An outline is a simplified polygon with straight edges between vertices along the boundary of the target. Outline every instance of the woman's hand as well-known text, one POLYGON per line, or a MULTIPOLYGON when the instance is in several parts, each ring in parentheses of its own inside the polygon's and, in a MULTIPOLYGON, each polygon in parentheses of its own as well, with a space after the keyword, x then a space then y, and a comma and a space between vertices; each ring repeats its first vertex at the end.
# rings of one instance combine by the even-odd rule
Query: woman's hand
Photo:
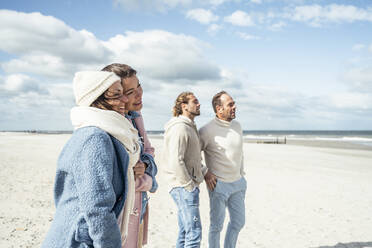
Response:
POLYGON ((135 179, 139 178, 143 176, 145 172, 145 164, 141 161, 139 160, 133 168, 135 179))

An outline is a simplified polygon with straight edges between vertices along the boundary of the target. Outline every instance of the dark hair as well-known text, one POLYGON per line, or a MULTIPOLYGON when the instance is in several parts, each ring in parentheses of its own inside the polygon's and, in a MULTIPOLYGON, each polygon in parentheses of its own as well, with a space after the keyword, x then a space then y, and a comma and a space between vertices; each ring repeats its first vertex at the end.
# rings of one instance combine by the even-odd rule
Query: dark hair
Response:
POLYGON ((227 94, 227 92, 226 91, 222 91, 218 93, 213 96, 212 103, 213 109, 216 114, 217 112, 216 106, 220 106, 222 105, 221 100, 222 99, 220 99, 223 94, 227 94))
POLYGON ((108 99, 105 96, 106 91, 98 97, 98 98, 89 106, 98 108, 100 109, 109 110, 113 110, 112 105, 107 102, 108 99))
POLYGON ((182 103, 188 103, 190 96, 191 96, 195 95, 191 92, 181 92, 183 93, 179 94, 175 102, 175 104, 173 108, 173 116, 177 116, 182 115, 182 106, 181 108, 182 103))
MULTIPOLYGON (((137 73, 133 68, 125 64, 114 63, 109 65, 108 65, 101 70, 102 71, 112 72, 122 79, 131 77, 137 73)), ((96 99, 90 106, 106 110, 113 110, 112 105, 107 102, 108 99, 105 96, 106 91, 96 99)))
POLYGON ((108 65, 101 70, 102 71, 106 71, 115 73, 118 76, 123 79, 123 78, 127 78, 131 77, 137 73, 133 68, 125 64, 115 63, 108 65))

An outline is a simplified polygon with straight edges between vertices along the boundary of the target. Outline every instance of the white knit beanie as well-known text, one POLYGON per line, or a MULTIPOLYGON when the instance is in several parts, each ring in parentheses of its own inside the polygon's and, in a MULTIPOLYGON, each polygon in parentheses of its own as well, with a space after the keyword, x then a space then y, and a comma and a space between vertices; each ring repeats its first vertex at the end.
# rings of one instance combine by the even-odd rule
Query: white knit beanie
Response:
POLYGON ((75 97, 76 104, 79 106, 89 106, 101 95, 114 83, 117 81, 120 81, 120 77, 118 77, 115 73, 111 72, 103 71, 83 71, 75 73, 73 81, 73 89, 75 97))

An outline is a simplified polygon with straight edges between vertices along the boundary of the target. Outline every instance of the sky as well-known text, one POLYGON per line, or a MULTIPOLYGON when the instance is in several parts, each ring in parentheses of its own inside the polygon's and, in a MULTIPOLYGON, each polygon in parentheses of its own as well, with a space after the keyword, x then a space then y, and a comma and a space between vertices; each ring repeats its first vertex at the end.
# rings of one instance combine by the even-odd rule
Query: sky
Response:
POLYGON ((164 125, 172 116, 171 110, 177 95, 184 91, 192 91, 201 102, 201 115, 194 119, 199 127, 215 117, 211 103, 212 96, 222 90, 227 91, 237 103, 237 119, 245 130, 372 130, 372 1, 368 0, 114 0, 68 0, 64 1, 46 0, 1 0, 0 5, 0 130, 72 130, 69 111, 75 104, 72 89, 72 82, 75 72, 83 70, 99 70, 110 63, 122 63, 130 65, 136 70, 144 91, 142 112, 147 130, 162 130, 164 125))

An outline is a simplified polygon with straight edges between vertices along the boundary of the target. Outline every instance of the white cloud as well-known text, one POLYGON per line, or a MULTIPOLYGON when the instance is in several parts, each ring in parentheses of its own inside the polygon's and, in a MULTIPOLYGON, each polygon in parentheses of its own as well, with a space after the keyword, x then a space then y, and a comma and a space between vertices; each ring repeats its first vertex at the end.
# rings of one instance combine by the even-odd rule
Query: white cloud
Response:
POLYGON ((114 4, 121 6, 124 9, 129 11, 132 10, 142 9, 149 10, 166 11, 173 8, 180 7, 178 6, 183 7, 191 5, 192 1, 193 0, 150 0, 152 1, 144 0, 114 0, 114 4))
POLYGON ((288 25, 283 21, 279 21, 279 22, 273 24, 268 28, 274 31, 280 30, 281 29, 286 26, 288 25))
POLYGON ((252 35, 242 32, 237 32, 238 36, 245 40, 260 40, 261 38, 262 37, 252 35))
POLYGON ((51 16, 45 16, 39 13, 25 13, 8 10, 0 10, 0 50, 19 55, 35 53, 45 53, 56 57, 60 57, 67 62, 80 62, 89 63, 102 61, 109 56, 109 52, 93 34, 85 30, 77 31, 71 28, 61 21, 51 16))
POLYGON ((72 126, 69 117, 69 113, 72 106, 74 105, 71 85, 69 91, 68 89, 69 96, 59 97, 59 95, 51 92, 53 90, 60 92, 64 87, 60 85, 49 85, 47 94, 43 94, 33 91, 19 93, 9 98, 0 98, 0 105, 2 118, 2 123, 0 123, 0 129, 4 130, 72 130, 72 126))
POLYGON ((200 9, 193 9, 187 12, 186 17, 190 19, 195 20, 203 24, 209 24, 209 23, 217 21, 219 18, 219 17, 213 14, 212 11, 199 8, 200 9))
POLYGON ((284 87, 274 86, 269 87, 258 84, 253 84, 247 89, 245 89, 245 95, 241 97, 240 101, 244 102, 250 111, 257 113, 265 113, 272 116, 284 115, 288 117, 291 116, 296 116, 300 118, 302 109, 304 108, 305 102, 306 97, 302 95, 288 89, 284 87))
POLYGON ((125 61, 151 78, 167 80, 171 80, 188 79, 192 84, 195 80, 218 79, 220 73, 218 67, 203 57, 203 50, 209 46, 191 36, 180 34, 175 34, 160 30, 150 30, 142 32, 126 32, 125 35, 118 35, 105 42, 106 47, 112 50, 115 54, 114 61, 125 61))
POLYGON ((217 24, 211 24, 208 28, 208 30, 207 30, 209 34, 213 35, 217 33, 218 31, 222 29, 222 26, 217 24))
POLYGON ((293 20, 308 23, 312 26, 320 26, 325 23, 332 22, 340 23, 343 22, 367 21, 372 22, 372 8, 366 9, 359 8, 351 5, 343 5, 333 4, 325 6, 315 4, 311 5, 298 6, 291 10, 284 15, 293 20))
POLYGON ((70 70, 73 68, 68 68, 67 63, 64 63, 61 57, 58 57, 44 53, 34 54, 36 53, 32 54, 26 55, 19 58, 10 60, 11 61, 6 62, 1 65, 2 69, 7 73, 18 73, 16 72, 30 73, 48 76, 53 77, 65 77, 71 74, 73 70, 70 70))
MULTIPOLYGON (((0 11, 0 50, 13 54, 20 55, 20 57, 2 63, 1 67, 7 73, 31 73, 51 77, 70 77, 75 71, 85 69, 95 69, 100 68, 105 64, 115 61, 122 61, 145 70, 151 76, 157 78, 174 79, 185 78, 191 80, 213 78, 219 78, 219 68, 205 59, 202 50, 208 47, 208 45, 190 36, 157 30, 140 32, 128 32, 124 35, 117 35, 106 42, 96 39, 94 35, 87 31, 77 31, 55 18, 37 13, 28 14, 14 11, 0 11)), ((219 28, 214 26, 215 31, 219 28)))
POLYGON ((333 5, 326 6, 325 9, 325 17, 331 21, 339 22, 342 21, 350 22, 359 21, 372 21, 372 9, 364 9, 360 8, 350 5, 343 5, 331 4, 333 5))
POLYGON ((224 19, 225 21, 237 26, 253 26, 255 25, 253 21, 252 17, 245 12, 243 11, 237 10, 229 16, 226 16, 224 19))
POLYGON ((364 49, 365 47, 365 45, 363 44, 355 44, 352 48, 353 51, 359 51, 364 49))
MULTIPOLYGON (((16 128, 12 123, 18 122, 17 129, 23 129, 18 120, 23 120, 27 116, 27 122, 23 122, 23 128, 48 129, 70 129, 71 125, 68 119, 68 111, 74 104, 71 83, 74 72, 80 70, 95 70, 100 69, 106 64, 118 61, 132 66, 138 71, 138 75, 144 86, 148 98, 143 101, 149 103, 145 109, 151 109, 152 103, 158 101, 160 91, 165 95, 174 97, 175 92, 169 92, 170 86, 174 85, 183 90, 186 84, 191 88, 203 82, 219 81, 221 72, 218 66, 208 60, 204 55, 204 51, 209 48, 209 44, 203 42, 193 37, 182 34, 176 34, 160 30, 151 30, 140 32, 127 32, 123 35, 119 34, 106 41, 101 41, 88 31, 77 31, 56 18, 35 13, 30 14, 12 11, 0 11, 0 50, 13 55, 12 59, 2 61, 1 66, 5 75, 0 75, 0 104, 1 110, 0 116, 7 116, 1 120, 0 129, 16 128)), ((163 108, 156 108, 161 113, 168 112, 163 108)))
MULTIPOLYGON (((258 25, 259 24, 264 25, 271 30, 276 31, 281 29, 287 25, 286 21, 288 20, 296 22, 302 22, 314 27, 321 27, 324 25, 331 23, 351 23, 361 21, 372 22, 372 7, 368 8, 360 8, 352 5, 332 4, 323 6, 318 4, 308 5, 297 5, 305 1, 289 1, 283 1, 291 4, 280 11, 279 10, 271 9, 264 13, 254 12, 247 13, 243 11, 239 10, 224 18, 224 21, 237 26, 241 26, 245 27, 258 25)), ((257 2, 264 2, 260 0, 257 2)))
POLYGON ((368 92, 372 95, 372 66, 366 66, 362 67, 359 67, 350 69, 345 75, 345 79, 351 86, 353 90, 356 90, 360 92, 368 92))
MULTIPOLYGON (((244 121, 247 128, 248 121, 261 121, 266 117, 279 120, 282 124, 276 127, 292 128, 296 126, 286 126, 288 120, 301 122, 305 118, 312 120, 310 112, 315 108, 317 113, 321 112, 329 116, 334 112, 351 114, 360 111, 371 110, 372 68, 367 66, 350 70, 345 76, 352 87, 353 92, 336 94, 325 100, 329 96, 320 96, 313 98, 283 87, 266 87, 258 82, 247 82, 248 75, 240 75, 234 71, 223 69, 204 56, 209 45, 189 35, 177 34, 161 30, 149 30, 141 32, 128 32, 114 36, 106 41, 101 41, 88 31, 77 31, 56 18, 34 13, 29 14, 12 11, 0 11, 0 50, 15 56, 12 60, 2 62, 1 66, 6 75, 0 75, 0 103, 1 115, 0 129, 4 129, 6 119, 8 127, 25 119, 30 121, 24 124, 23 129, 69 129, 71 125, 68 119, 69 108, 74 105, 71 84, 73 72, 83 69, 100 69, 104 63, 119 62, 130 64, 138 71, 138 75, 144 86, 144 111, 149 117, 145 118, 149 129, 161 129, 163 124, 171 115, 170 110, 177 94, 184 90, 194 91, 202 101, 204 114, 199 119, 205 121, 213 117, 210 101, 213 94, 223 89, 231 93, 238 102, 239 120, 244 121), (27 123, 36 123, 33 127, 27 123)), ((240 17, 235 17, 233 25, 252 26, 259 15, 249 14, 241 11, 240 17)), ((222 26, 215 24, 210 24, 207 31, 217 32, 222 26)), ((241 38, 258 39, 261 37, 240 32, 241 38)), ((278 14, 271 14, 268 20, 278 18, 278 14)), ((258 128, 272 127, 270 123, 265 126, 256 124, 258 128)), ((273 24, 264 20, 262 23, 273 24)))
POLYGON ((192 6, 206 6, 217 7, 223 4, 233 0, 150 0, 152 1, 146 0, 114 0, 114 4, 119 6, 126 10, 139 10, 154 11, 152 10, 163 12, 176 8, 188 8, 192 6))
POLYGON ((368 110, 372 108, 372 97, 370 94, 360 93, 352 93, 348 92, 350 93, 344 93, 334 94, 330 96, 331 103, 334 107, 339 108, 344 110, 347 109, 368 110))
POLYGON ((369 51, 372 52, 372 43, 369 47, 369 51))
POLYGON ((1 115, 0 130, 29 130, 33 129, 42 130, 71 130, 71 125, 69 119, 69 110, 74 105, 72 89, 72 85, 70 82, 64 83, 45 83, 44 80, 33 77, 23 74, 12 74, 0 78, 0 111, 1 115))
POLYGON ((2 83, 0 83, 0 88, 8 94, 13 95, 15 95, 28 92, 34 92, 44 94, 48 91, 44 88, 38 84, 36 80, 32 79, 30 76, 22 74, 13 74, 6 76, 3 80, 5 81, 2 83))
POLYGON ((251 2, 257 4, 261 4, 262 2, 262 0, 251 0, 251 2))
POLYGON ((314 5, 310 6, 298 6, 294 8, 293 13, 292 12, 290 16, 293 20, 298 21, 310 21, 314 19, 317 20, 322 14, 322 6, 318 5, 314 5))
MULTIPOLYGON (((226 2, 232 1, 230 0, 201 0, 200 2, 207 4, 209 4, 213 6, 218 6, 224 4, 226 2)), ((196 0, 193 2, 197 2, 200 0, 196 0)))
POLYGON ((63 22, 51 16, 45 16, 39 13, 26 13, 7 10, 0 10, 0 51, 20 56, 9 61, 5 61, 1 63, 1 67, 7 74, 20 73, 30 73, 49 77, 64 78, 69 78, 73 72, 85 68, 96 68, 102 64, 108 63, 113 53, 103 45, 103 42, 99 40, 91 33, 85 30, 78 31, 68 26, 63 22))

